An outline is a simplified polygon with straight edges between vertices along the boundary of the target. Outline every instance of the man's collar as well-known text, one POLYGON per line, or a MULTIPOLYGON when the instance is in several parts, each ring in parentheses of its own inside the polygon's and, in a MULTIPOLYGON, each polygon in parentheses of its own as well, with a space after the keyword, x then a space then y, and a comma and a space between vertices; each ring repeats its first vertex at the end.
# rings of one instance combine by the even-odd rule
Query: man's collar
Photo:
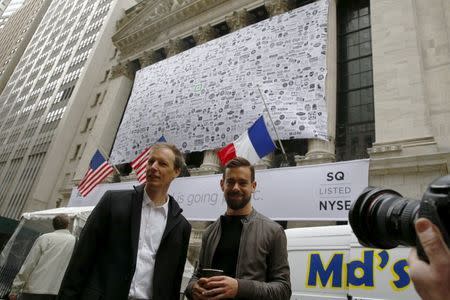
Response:
MULTIPOLYGON (((244 222, 248 222, 252 219, 253 219, 257 212, 256 211, 254 207, 252 207, 252 210, 249 215, 242 216, 242 221, 244 222)), ((228 216, 225 211, 225 214, 222 216, 228 216)))
POLYGON ((69 233, 71 232, 67 229, 56 229, 58 230, 54 230, 54 232, 65 232, 69 233))
POLYGON ((157 206, 151 199, 146 190, 144 189, 143 199, 142 206, 148 205, 152 208, 163 208, 164 210, 165 215, 167 218, 168 213, 169 197, 167 194, 165 204, 157 206))

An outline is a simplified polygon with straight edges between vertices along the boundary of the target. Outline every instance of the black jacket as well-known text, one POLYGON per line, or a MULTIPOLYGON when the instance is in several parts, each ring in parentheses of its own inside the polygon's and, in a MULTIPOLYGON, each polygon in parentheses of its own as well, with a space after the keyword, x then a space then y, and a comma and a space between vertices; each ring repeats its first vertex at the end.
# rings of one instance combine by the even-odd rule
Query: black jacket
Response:
MULTIPOLYGON (((111 191, 106 192, 89 217, 84 227, 65 275, 61 286, 58 300, 95 300, 99 299, 116 300, 126 300, 135 270, 139 237, 144 185, 140 185, 133 190, 111 191)), ((191 229, 191 226, 181 213, 182 209, 170 195, 167 224, 155 259, 152 300, 178 300, 180 295, 180 287, 185 264, 191 229)))

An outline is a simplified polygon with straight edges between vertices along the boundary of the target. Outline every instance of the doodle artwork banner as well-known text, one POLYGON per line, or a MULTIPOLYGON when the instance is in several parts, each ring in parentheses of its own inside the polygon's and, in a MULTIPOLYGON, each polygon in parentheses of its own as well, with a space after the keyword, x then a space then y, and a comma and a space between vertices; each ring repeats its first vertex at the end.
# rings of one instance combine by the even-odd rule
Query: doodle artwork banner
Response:
MULTIPOLYGON (((184 152, 199 151, 223 147, 237 138, 262 114, 265 108, 262 95, 281 139, 303 139, 310 138, 327 139, 327 117, 325 91, 328 9, 328 0, 322 0, 257 23, 190 49, 138 71, 136 75, 132 92, 117 135, 111 156, 112 164, 130 162, 143 150, 164 135, 167 141, 175 144, 184 152)), ((274 126, 267 124, 272 134, 274 126)))

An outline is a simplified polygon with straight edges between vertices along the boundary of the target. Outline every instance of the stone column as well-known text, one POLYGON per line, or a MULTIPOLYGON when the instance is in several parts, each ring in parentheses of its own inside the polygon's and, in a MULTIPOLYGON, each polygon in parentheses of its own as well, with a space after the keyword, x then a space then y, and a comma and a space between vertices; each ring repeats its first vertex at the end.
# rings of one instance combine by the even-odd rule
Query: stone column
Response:
MULTIPOLYGON (((189 244, 188 257, 189 262, 195 267, 198 262, 199 254, 201 246, 201 242, 202 236, 205 230, 212 222, 206 221, 191 221, 192 231, 189 244)), ((190 174, 193 176, 207 175, 214 174, 218 173, 220 169, 220 161, 217 155, 215 150, 207 150, 203 152, 204 157, 202 165, 198 168, 190 169, 190 174)))
POLYGON ((177 39, 171 40, 173 39, 169 40, 168 44, 166 48, 167 58, 175 55, 185 50, 181 39, 177 39))
POLYGON ((450 4, 448 0, 415 1, 398 0, 388 4, 383 1, 371 1, 372 42, 376 141, 368 152, 371 158, 369 184, 393 189, 408 197, 420 199, 429 183, 435 178, 449 173, 450 167, 450 112, 449 107, 450 81, 450 47, 449 36, 450 20, 449 16, 450 4))
MULTIPOLYGON (((375 66, 373 72, 376 140, 369 152, 371 158, 406 156, 437 152, 436 144, 434 140, 430 117, 430 108, 428 101, 425 82, 426 78, 424 55, 428 50, 423 45, 433 44, 435 40, 427 34, 425 43, 421 46, 420 31, 424 30, 420 25, 420 12, 415 2, 404 0, 392 2, 392 6, 388 11, 385 2, 379 2, 375 1, 371 3, 372 43, 373 65, 375 66)), ((431 26, 428 22, 425 27, 431 26)), ((427 2, 426 6, 432 5, 427 2)), ((433 51, 438 48, 432 47, 433 51)), ((430 31, 434 32, 436 28, 430 31)))
MULTIPOLYGON (((265 3, 265 6, 270 16, 274 16, 282 14, 288 11, 289 9, 288 1, 284 0, 272 0, 267 3, 265 3)), ((334 23, 329 23, 332 24, 334 23)))
POLYGON ((274 154, 272 153, 270 154, 269 154, 264 157, 254 165, 255 170, 260 170, 267 169, 271 167, 274 159, 274 154))
POLYGON ((187 255, 187 259, 191 264, 191 265, 195 267, 198 262, 199 255, 201 247, 202 241, 202 236, 206 228, 209 224, 211 222, 209 222, 190 221, 191 225, 192 225, 192 229, 190 237, 189 246, 187 255))
POLYGON ((193 36, 195 40, 197 45, 199 45, 207 42, 215 38, 216 35, 215 32, 214 28, 209 25, 205 25, 198 28, 199 29, 195 32, 194 32, 193 36))
MULTIPOLYGON (((295 156, 296 165, 306 165, 335 162, 335 146, 336 124, 336 117, 337 73, 336 63, 337 59, 337 35, 336 26, 328 26, 327 55, 327 74, 325 86, 327 105, 328 140, 324 140, 312 139, 308 140, 308 151, 305 156, 295 156)), ((336 13, 336 0, 330 0, 329 7, 328 24, 336 24, 337 20, 336 13)))
POLYGON ((231 32, 238 30, 249 25, 252 21, 253 16, 249 14, 246 10, 241 10, 239 11, 235 11, 231 16, 227 17, 226 18, 226 22, 231 32))
POLYGON ((205 151, 204 152, 203 162, 202 164, 196 173, 196 175, 202 175, 215 174, 219 172, 221 167, 219 158, 218 158, 216 150, 207 150, 205 151))
POLYGON ((334 145, 334 139, 331 141, 327 141, 314 139, 310 139, 308 142, 308 151, 305 156, 295 155, 295 159, 297 166, 317 164, 335 162, 334 145))

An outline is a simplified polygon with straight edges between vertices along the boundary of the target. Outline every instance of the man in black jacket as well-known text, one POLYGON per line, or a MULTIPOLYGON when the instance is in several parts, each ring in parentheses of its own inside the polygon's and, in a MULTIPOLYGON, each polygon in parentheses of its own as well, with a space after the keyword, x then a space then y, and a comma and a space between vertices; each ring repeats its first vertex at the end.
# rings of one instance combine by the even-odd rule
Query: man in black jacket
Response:
POLYGON ((133 190, 109 191, 104 195, 90 216, 83 230, 63 280, 59 294, 59 300, 94 300, 98 299, 111 300, 143 299, 162 300, 178 300, 180 295, 180 287, 186 259, 191 227, 187 220, 181 215, 182 210, 172 196, 167 194, 170 184, 180 173, 183 161, 180 151, 171 144, 162 143, 154 145, 150 151, 146 171, 146 184, 138 186, 133 190))

